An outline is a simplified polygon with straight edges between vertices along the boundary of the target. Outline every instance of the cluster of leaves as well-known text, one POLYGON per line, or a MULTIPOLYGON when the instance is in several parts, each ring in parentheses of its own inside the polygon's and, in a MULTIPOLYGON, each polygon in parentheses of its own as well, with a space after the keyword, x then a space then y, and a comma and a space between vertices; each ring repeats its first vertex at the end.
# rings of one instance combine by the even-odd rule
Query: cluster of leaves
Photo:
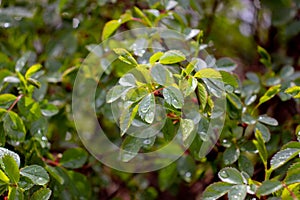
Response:
MULTIPOLYGON (((140 124, 134 120, 140 120, 151 125, 155 119, 155 106, 160 100, 167 111, 166 116, 170 118, 173 123, 166 123, 163 129, 163 140, 167 141, 175 135, 179 128, 183 142, 196 130, 196 137, 189 149, 189 153, 185 155, 175 163, 159 172, 159 183, 162 190, 169 188, 175 182, 174 175, 178 173, 186 182, 194 182, 205 172, 196 168, 206 163, 199 154, 199 148, 210 136, 203 134, 203 125, 211 120, 210 115, 214 105, 211 96, 221 90, 216 80, 212 81, 217 85, 209 85, 204 80, 220 79, 223 83, 226 93, 227 105, 226 124, 220 137, 217 149, 226 148, 222 153, 217 150, 221 155, 222 159, 216 159, 225 167, 217 173, 222 182, 213 183, 203 192, 203 199, 216 199, 228 193, 228 199, 245 199, 247 195, 259 197, 264 196, 280 196, 284 199, 288 198, 295 199, 299 197, 298 193, 300 184, 297 158, 300 152, 300 142, 292 141, 282 146, 278 152, 279 141, 284 141, 285 134, 272 136, 269 126, 274 127, 279 125, 277 120, 266 113, 260 113, 259 108, 277 95, 281 101, 286 101, 292 98, 298 98, 299 92, 299 86, 295 86, 299 78, 299 72, 295 73, 293 67, 285 66, 277 73, 273 72, 272 67, 271 56, 259 45, 257 51, 261 57, 260 62, 265 66, 267 73, 260 76, 252 72, 246 74, 247 78, 242 84, 232 72, 236 66, 229 59, 223 58, 217 61, 210 55, 204 60, 194 57, 189 64, 184 64, 185 58, 198 53, 199 49, 193 49, 188 54, 175 50, 169 50, 165 52, 155 52, 144 64, 138 64, 134 57, 140 57, 143 61, 143 55, 128 52, 124 49, 114 49, 120 60, 139 70, 145 78, 144 82, 132 74, 126 74, 119 80, 118 84, 108 91, 106 102, 111 103, 121 98, 125 106, 120 118, 121 137, 135 124, 140 124), (193 122, 197 116, 192 119, 186 119, 183 110, 185 98, 197 90, 198 110, 202 119, 195 124, 201 128, 195 128, 193 122), (264 168, 264 179, 257 179, 257 168, 261 163, 264 168)), ((122 147, 128 155, 123 156, 125 163, 135 157, 142 147, 148 149, 156 143, 157 138, 147 138, 150 142, 146 144, 131 136, 125 136, 122 147)), ((148 22, 152 16, 145 11, 139 12, 141 23, 151 26, 148 22)), ((108 29, 113 33, 119 26, 110 26, 111 21, 106 24, 103 34, 107 37, 108 29)), ((194 37, 201 38, 201 32, 197 32, 194 37)), ((289 128, 293 129, 296 122, 292 122, 289 128)), ((195 47, 191 41, 190 46, 195 47)), ((277 128, 278 132, 283 131, 277 128)))
MULTIPOLYGON (((256 5, 248 8, 258 17, 252 21, 242 18, 239 1, 199 1, 195 0, 139 1, 112 1, 108 0, 56 1, 4 1, 0 2, 1 51, 0 56, 0 147, 0 188, 1 198, 16 199, 88 199, 111 198, 122 195, 138 199, 156 199, 160 195, 175 196, 182 191, 180 187, 200 184, 202 188, 195 193, 206 199, 215 199, 227 194, 230 199, 247 199, 255 197, 280 197, 284 199, 299 199, 300 182, 299 173, 299 115, 289 116, 277 110, 276 104, 295 105, 292 109, 299 105, 299 73, 291 66, 284 64, 297 64, 297 56, 286 43, 298 44, 299 22, 292 20, 297 17, 298 1, 261 1, 261 12, 256 5), (89 51, 93 51, 98 43, 113 36, 115 32, 142 27, 160 27, 172 29, 182 33, 190 50, 172 49, 160 52, 148 52, 147 56, 135 49, 112 48, 119 58, 106 73, 96 93, 96 107, 102 127, 109 130, 111 139, 123 147, 121 160, 129 163, 139 152, 152 151, 166 144, 178 135, 187 143, 188 149, 180 159, 156 173, 140 174, 122 173, 103 166, 82 148, 71 117, 71 91, 76 71, 89 51), (199 147, 210 139, 206 132, 214 107, 214 100, 224 88, 227 101, 225 125, 218 141, 208 156, 199 155, 199 147), (241 58, 247 63, 256 64, 256 50, 260 56, 260 61, 264 66, 264 73, 247 72, 245 81, 233 73, 237 65, 227 58, 216 59, 211 55, 200 55, 203 49, 210 51, 211 43, 202 43, 208 39, 212 39, 220 54, 241 58), (166 114, 162 134, 141 140, 128 134, 137 125, 150 126, 159 120, 160 114, 166 114), (121 130, 116 129, 110 107, 117 102, 123 102, 123 107, 118 123, 121 130), (273 56, 275 62, 271 61, 271 56, 261 47, 256 48, 253 38, 261 45, 269 37, 268 50, 279 54, 287 49, 289 57, 273 56), (198 120, 193 113, 184 113, 186 102, 190 98, 198 113, 198 120), (252 26, 253 37, 247 37, 239 32, 245 27, 252 26), (275 38, 280 38, 278 46, 272 47, 275 43, 275 38), (273 37, 274 29, 281 33, 273 37), (158 113, 164 107, 167 113, 158 113), (268 15, 271 21, 268 26, 268 15)), ((141 46, 142 40, 136 40, 136 46, 141 46)))

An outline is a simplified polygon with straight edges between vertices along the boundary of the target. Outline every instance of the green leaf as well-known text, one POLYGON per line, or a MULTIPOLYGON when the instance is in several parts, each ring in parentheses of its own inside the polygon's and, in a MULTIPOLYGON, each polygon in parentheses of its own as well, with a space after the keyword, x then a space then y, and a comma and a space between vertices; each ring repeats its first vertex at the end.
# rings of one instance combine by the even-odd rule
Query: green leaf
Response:
POLYGON ((13 157, 9 155, 6 155, 2 157, 3 169, 5 173, 6 173, 9 178, 11 183, 15 184, 18 183, 18 182, 20 178, 19 168, 17 163, 13 157))
POLYGON ((255 135, 255 136, 257 140, 253 140, 253 142, 257 149, 261 159, 262 159, 263 162, 266 167, 268 156, 268 152, 267 152, 261 132, 257 129, 256 128, 255 135))
POLYGON ((194 93, 194 92, 196 88, 198 83, 197 79, 191 76, 186 80, 187 79, 182 79, 179 84, 180 90, 183 91, 184 97, 186 97, 193 93, 194 93))
POLYGON ((277 120, 266 115, 260 115, 258 119, 258 121, 259 121, 265 124, 273 126, 278 126, 278 122, 277 120))
POLYGON ((290 160, 299 155, 300 151, 300 149, 298 148, 286 148, 288 149, 281 150, 275 154, 272 158, 270 162, 271 166, 271 169, 275 170, 276 169, 288 162, 290 160))
POLYGON ((41 112, 40 108, 39 103, 35 102, 32 98, 26 97, 24 97, 20 99, 18 103, 18 108, 20 112, 23 116, 26 116, 26 119, 29 121, 33 121, 39 119, 41 116, 41 112))
POLYGON ((219 171, 218 176, 222 181, 227 183, 234 184, 243 184, 243 180, 244 180, 242 175, 241 174, 237 169, 229 167, 225 168, 223 168, 223 169, 219 171))
POLYGON ((144 97, 149 94, 148 90, 144 87, 140 87, 138 88, 133 88, 127 91, 129 92, 126 93, 125 100, 125 101, 129 101, 130 102, 135 103, 142 99, 144 97))
POLYGON ((138 111, 139 105, 138 103, 132 110, 129 108, 124 108, 121 114, 120 118, 120 122, 121 136, 123 136, 126 132, 132 123, 132 122, 134 119, 138 111))
POLYGON ((42 67, 42 65, 40 64, 36 64, 32 66, 26 71, 25 76, 26 79, 30 78, 32 75, 39 71, 42 67))
POLYGON ((198 71, 202 69, 207 68, 207 65, 205 61, 199 58, 192 58, 191 62, 189 62, 188 66, 187 66, 185 71, 187 76, 188 75, 193 71, 193 70, 198 71))
POLYGON ((189 119, 181 119, 180 122, 180 128, 183 138, 183 140, 185 143, 190 136, 194 130, 195 126, 194 128, 194 124, 193 120, 189 119))
POLYGON ((181 62, 185 60, 186 60, 186 59, 185 55, 181 52, 177 50, 170 50, 166 52, 160 57, 159 63, 160 62, 162 64, 173 64, 181 62))
POLYGON ((264 125, 260 123, 257 123, 255 127, 255 130, 259 130, 265 143, 268 142, 269 142, 270 138, 271 138, 271 134, 268 128, 269 127, 267 127, 264 125))
POLYGON ((8 155, 14 158, 18 166, 20 166, 20 159, 19 155, 14 152, 2 147, 0 147, 0 158, 1 160, 4 156, 8 155))
POLYGON ((22 119, 14 112, 10 110, 4 118, 4 122, 3 127, 4 125, 4 130, 9 137, 14 141, 22 142, 25 138, 26 130, 22 119))
POLYGON ((288 185, 296 183, 300 183, 300 162, 298 162, 294 164, 288 169, 287 173, 287 177, 286 175, 284 182, 288 185))
POLYGON ((80 173, 70 170, 71 171, 67 171, 68 177, 69 177, 68 188, 70 190, 73 197, 76 197, 76 199, 92 199, 91 196, 91 187, 90 182, 91 180, 86 176, 80 173))
POLYGON ((149 60, 149 63, 152 65, 156 63, 161 57, 164 53, 162 52, 157 52, 151 56, 149 60))
POLYGON ((216 65, 218 69, 219 70, 223 70, 227 72, 230 71, 234 71, 232 70, 236 69, 237 65, 231 58, 224 57, 226 58, 221 58, 216 61, 216 65))
POLYGON ((31 52, 27 52, 19 59, 18 60, 16 64, 15 69, 17 72, 20 72, 23 68, 25 65, 31 54, 31 52))
POLYGON ((246 97, 244 103, 245 101, 245 105, 248 106, 255 102, 256 98, 257 100, 257 96, 255 93, 254 95, 250 95, 246 97))
POLYGON ((165 191, 167 189, 174 183, 177 178, 177 171, 176 162, 173 162, 173 163, 162 169, 158 172, 158 184, 161 191, 165 191))
POLYGON ((222 71, 220 71, 221 77, 222 75, 222 79, 224 83, 225 84, 233 86, 231 87, 237 88, 239 87, 238 80, 236 76, 228 72, 222 71))
POLYGON ((34 184, 29 178, 22 176, 21 176, 19 181, 18 183, 18 187, 23 188, 21 189, 25 191, 31 189, 34 185, 34 184))
POLYGON ((264 181, 260 187, 259 187, 257 191, 257 195, 263 196, 268 195, 275 192, 279 190, 283 187, 280 181, 276 180, 267 180, 265 181, 264 181))
POLYGON ((126 87, 126 86, 131 87, 131 86, 134 87, 136 86, 136 80, 133 74, 129 73, 127 74, 126 74, 119 79, 119 84, 126 87))
POLYGON ((260 80, 257 74, 253 72, 247 72, 246 75, 247 79, 248 79, 253 82, 256 83, 260 83, 260 80))
POLYGON ((173 106, 173 107, 177 109, 181 109, 184 103, 184 98, 180 90, 173 86, 170 86, 163 89, 163 95, 165 100, 168 104, 173 106))
POLYGON ((208 186, 205 190, 203 194, 203 200, 215 200, 221 197, 227 193, 231 189, 233 185, 228 183, 221 182, 217 182, 208 186))
POLYGON ((104 27, 102 33, 102 41, 106 40, 107 39, 118 29, 121 24, 122 23, 117 20, 110 20, 112 21, 107 22, 104 27))
POLYGON ((60 164, 65 167, 68 168, 74 169, 79 168, 83 166, 87 160, 88 156, 88 153, 83 149, 79 147, 75 148, 72 148, 68 149, 64 152, 60 161, 60 164))
POLYGON ((226 96, 230 103, 237 109, 241 109, 242 107, 242 103, 239 97, 233 93, 227 93, 227 94, 226 96))
POLYGON ((51 117, 55 115, 59 112, 59 109, 57 108, 58 107, 50 103, 44 103, 46 104, 42 104, 41 107, 41 112, 43 116, 47 117, 51 117))
POLYGON ((135 13, 140 17, 142 18, 142 19, 145 23, 146 24, 150 27, 152 27, 152 23, 149 19, 144 13, 144 12, 139 9, 139 8, 135 6, 134 9, 135 13))
POLYGON ((194 77, 199 78, 208 78, 217 79, 221 79, 222 77, 219 71, 216 70, 211 68, 206 68, 202 69, 197 72, 196 73, 194 76, 194 77))
POLYGON ((300 98, 300 86, 293 86, 289 88, 284 91, 286 93, 291 95, 295 98, 300 98))
POLYGON ((9 179, 5 173, 1 170, 0 171, 0 178, 1 182, 7 183, 8 184, 10 180, 9 179))
POLYGON ((38 80, 31 78, 27 78, 27 82, 37 88, 40 89, 41 85, 41 84, 38 80))
POLYGON ((111 103, 115 101, 126 94, 132 87, 130 87, 119 85, 115 85, 117 86, 112 87, 108 92, 106 96, 106 101, 107 103, 111 103))
POLYGON ((261 105, 261 104, 266 102, 270 100, 272 98, 278 93, 280 92, 281 85, 279 84, 280 85, 276 85, 269 88, 263 96, 259 99, 259 104, 257 105, 261 105))
POLYGON ((242 171, 246 172, 251 178, 254 172, 254 166, 251 160, 246 157, 247 156, 241 155, 240 156, 238 162, 239 170, 242 171))
POLYGON ((20 174, 25 177, 29 178, 34 184, 39 185, 44 185, 48 183, 49 181, 49 176, 46 170, 42 167, 38 165, 30 165, 25 167, 20 170, 20 174))
POLYGON ((154 79, 154 81, 161 85, 166 86, 168 86, 174 83, 174 80, 171 72, 164 66, 160 64, 155 64, 150 70, 152 78, 154 79))
POLYGON ((138 66, 138 64, 134 57, 125 49, 121 48, 116 48, 112 50, 119 56, 118 58, 125 63, 126 63, 133 66, 138 66))
POLYGON ((235 145, 231 145, 230 147, 225 150, 223 156, 223 160, 225 165, 229 165, 232 164, 237 161, 240 155, 240 150, 235 145))
POLYGON ((30 199, 33 200, 46 200, 50 199, 52 192, 50 189, 46 188, 42 188, 38 190, 39 191, 34 192, 30 199))
POLYGON ((24 199, 24 195, 22 190, 20 188, 16 187, 9 187, 8 198, 8 200, 22 200, 24 199))
POLYGON ((63 185, 65 181, 64 179, 56 168, 57 167, 51 167, 53 166, 46 165, 45 168, 51 176, 52 177, 60 184, 63 185))
POLYGON ((142 143, 140 139, 136 137, 133 137, 129 135, 129 136, 126 137, 122 144, 120 152, 120 157, 123 162, 128 162, 136 156, 142 145, 142 143))
POLYGON ((199 83, 198 82, 197 91, 197 95, 199 99, 201 108, 204 110, 206 106, 208 99, 208 93, 205 86, 203 85, 205 84, 199 83))
POLYGON ((191 156, 187 155, 189 156, 184 156, 180 158, 177 162, 177 169, 179 174, 182 178, 184 180, 187 182, 191 182, 195 173, 196 169, 196 165, 194 160, 191 156))
POLYGON ((150 124, 152 123, 155 117, 155 97, 153 93, 151 93, 149 94, 143 98, 139 104, 138 111, 140 117, 145 121, 150 124))
POLYGON ((13 101, 14 101, 18 98, 14 95, 10 94, 1 94, 0 97, 0 107, 3 107, 7 109, 13 101))
POLYGON ((267 51, 263 48, 260 46, 259 47, 258 45, 257 50, 261 57, 260 59, 261 60, 259 61, 267 67, 271 67, 271 58, 267 51))
POLYGON ((247 194, 247 185, 235 185, 229 190, 228 195, 228 199, 231 200, 241 200, 245 199, 245 198, 247 194))
POLYGON ((288 78, 293 75, 295 70, 294 67, 290 66, 287 66, 283 67, 280 71, 280 77, 284 79, 288 78))

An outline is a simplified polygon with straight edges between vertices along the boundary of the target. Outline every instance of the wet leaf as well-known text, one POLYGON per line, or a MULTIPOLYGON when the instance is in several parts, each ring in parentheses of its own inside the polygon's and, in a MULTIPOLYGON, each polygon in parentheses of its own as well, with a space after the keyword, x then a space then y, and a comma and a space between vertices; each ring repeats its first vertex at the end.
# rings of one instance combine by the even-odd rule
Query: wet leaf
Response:
POLYGON ((276 180, 266 180, 268 181, 264 181, 260 187, 258 188, 257 193, 258 195, 262 195, 263 196, 268 195, 275 192, 279 190, 283 187, 280 181, 276 180))
POLYGON ((272 169, 274 170, 278 168, 286 163, 290 160, 299 155, 300 151, 300 149, 298 148, 286 148, 288 149, 281 150, 275 154, 272 158, 270 162, 271 166, 272 169))
POLYGON ((258 121, 259 121, 265 124, 273 126, 278 126, 278 122, 277 120, 266 115, 260 115, 258 119, 258 121))
POLYGON ((158 181, 159 187, 161 191, 165 191, 167 189, 175 182, 177 174, 177 167, 176 162, 174 162, 166 167, 160 170, 159 169, 158 176, 158 181))
POLYGON ((60 161, 60 164, 65 167, 68 168, 74 169, 79 168, 83 166, 87 160, 88 156, 87 152, 83 149, 79 147, 75 148, 72 148, 68 149, 64 152, 60 161))
POLYGON ((228 183, 221 182, 217 182, 208 186, 205 190, 203 194, 203 200, 215 200, 221 197, 227 193, 231 189, 233 185, 228 183))
POLYGON ((247 194, 247 185, 234 185, 236 186, 231 186, 233 187, 229 190, 228 195, 228 199, 231 200, 241 200, 245 199, 245 198, 247 194))
POLYGON ((30 165, 25 167, 20 170, 20 174, 25 177, 29 178, 34 184, 39 185, 44 185, 48 183, 50 179, 48 174, 46 170, 42 167, 38 165, 30 165))
POLYGON ((180 129, 183 136, 183 140, 184 142, 187 141, 187 140, 192 133, 194 129, 194 124, 193 120, 189 119, 181 119, 180 122, 180 129))
POLYGON ((220 179, 224 182, 232 184, 243 184, 243 179, 244 181, 243 177, 240 172, 236 169, 235 168, 227 167, 228 168, 223 168, 223 169, 219 171, 218 175, 220 179))
POLYGON ((163 89, 163 95, 165 100, 168 104, 173 106, 174 107, 178 109, 181 109, 184 103, 184 99, 182 94, 180 90, 173 86, 170 86, 163 89))
POLYGON ((120 157, 123 162, 128 162, 136 156, 142 145, 140 138, 134 137, 133 137, 129 135, 129 136, 126 137, 122 144, 120 152, 120 157))
POLYGON ((265 165, 266 165, 268 157, 268 153, 266 149, 266 147, 264 143, 263 137, 260 131, 257 129, 255 133, 256 140, 253 140, 253 142, 257 149, 261 159, 262 159, 262 160, 264 164, 265 165))
POLYGON ((164 66, 160 64, 157 64, 153 66, 150 71, 151 71, 151 75, 155 82, 156 82, 161 85, 166 86, 168 86, 174 83, 173 77, 171 72, 164 66))
POLYGON ((52 192, 50 189, 46 188, 42 188, 38 190, 39 191, 34 192, 32 196, 31 195, 31 200, 46 200, 50 199, 52 192))
POLYGON ((229 165, 232 164, 237 161, 240 155, 240 150, 235 145, 231 145, 230 147, 225 150, 223 156, 223 160, 225 165, 229 165))
POLYGON ((152 123, 155 117, 155 96, 151 93, 144 97, 139 104, 138 111, 140 117, 145 121, 150 124, 152 123))

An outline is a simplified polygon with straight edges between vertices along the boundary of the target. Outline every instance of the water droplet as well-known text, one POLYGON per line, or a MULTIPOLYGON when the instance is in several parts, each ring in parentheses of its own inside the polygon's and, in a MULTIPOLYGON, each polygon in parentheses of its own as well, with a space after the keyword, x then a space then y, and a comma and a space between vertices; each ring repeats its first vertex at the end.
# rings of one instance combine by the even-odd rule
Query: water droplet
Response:
POLYGON ((47 137, 43 136, 42 135, 42 139, 41 137, 42 141, 47 141, 47 137))
POLYGON ((192 174, 190 173, 192 172, 186 172, 185 175, 185 177, 190 178, 192 174))
POLYGON ((226 171, 221 171, 220 174, 221 177, 224 178, 228 178, 229 176, 226 171))
POLYGON ((78 28, 80 21, 79 19, 75 18, 73 18, 72 24, 74 29, 78 28))
POLYGON ((3 27, 6 28, 10 27, 11 24, 7 22, 5 23, 3 23, 3 27))
POLYGON ((147 139, 142 142, 146 145, 149 145, 151 142, 151 140, 149 139, 147 139))

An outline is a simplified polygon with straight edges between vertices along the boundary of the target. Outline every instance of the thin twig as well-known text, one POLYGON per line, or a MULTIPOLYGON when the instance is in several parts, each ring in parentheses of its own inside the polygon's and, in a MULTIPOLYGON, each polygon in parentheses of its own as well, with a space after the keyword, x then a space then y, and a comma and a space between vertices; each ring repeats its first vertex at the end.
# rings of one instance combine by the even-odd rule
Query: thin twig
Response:
POLYGON ((21 99, 24 95, 22 94, 20 95, 19 95, 13 103, 8 109, 8 111, 11 111, 14 107, 21 99))

